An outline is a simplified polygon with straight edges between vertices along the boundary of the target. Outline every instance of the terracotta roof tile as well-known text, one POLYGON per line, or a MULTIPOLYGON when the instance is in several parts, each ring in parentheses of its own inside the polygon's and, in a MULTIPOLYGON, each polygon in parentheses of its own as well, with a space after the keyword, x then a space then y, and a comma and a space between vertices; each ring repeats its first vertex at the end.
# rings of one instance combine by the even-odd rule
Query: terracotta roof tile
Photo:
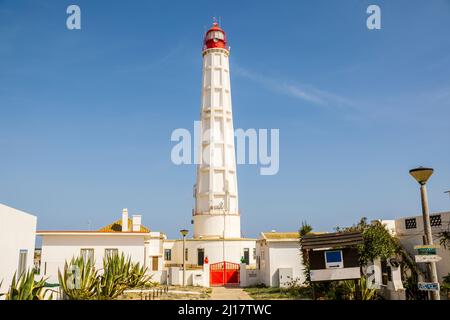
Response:
MULTIPOLYGON (((120 219, 98 230, 100 232, 122 232, 122 219, 120 219)), ((141 224, 140 231, 141 232, 150 232, 150 229, 149 229, 141 224)), ((130 217, 128 220, 129 232, 131 232, 132 228, 132 220, 130 217)))

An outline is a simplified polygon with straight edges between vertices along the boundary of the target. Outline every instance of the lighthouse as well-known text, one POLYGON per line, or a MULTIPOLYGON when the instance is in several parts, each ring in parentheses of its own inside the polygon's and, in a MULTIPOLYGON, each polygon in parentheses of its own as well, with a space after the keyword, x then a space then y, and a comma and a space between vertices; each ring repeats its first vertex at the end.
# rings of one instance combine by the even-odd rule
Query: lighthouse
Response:
POLYGON ((230 52, 226 34, 215 21, 211 28, 205 33, 202 52, 203 61, 202 70, 202 87, 200 115, 201 122, 200 127, 197 174, 194 190, 195 203, 193 212, 194 238, 200 239, 217 238, 228 239, 241 237, 240 224, 240 214, 238 204, 238 194, 234 139, 230 79, 229 56, 230 52))

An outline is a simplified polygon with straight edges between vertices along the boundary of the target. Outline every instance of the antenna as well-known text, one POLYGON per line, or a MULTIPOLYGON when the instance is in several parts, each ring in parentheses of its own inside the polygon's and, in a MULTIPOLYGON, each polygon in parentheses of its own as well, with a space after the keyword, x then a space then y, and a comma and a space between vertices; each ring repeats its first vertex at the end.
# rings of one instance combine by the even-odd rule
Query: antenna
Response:
POLYGON ((219 16, 219 22, 218 20, 219 26, 222 26, 221 20, 221 16, 219 16))
POLYGON ((91 222, 90 218, 87 222, 89 232, 90 230, 91 232, 91 222))

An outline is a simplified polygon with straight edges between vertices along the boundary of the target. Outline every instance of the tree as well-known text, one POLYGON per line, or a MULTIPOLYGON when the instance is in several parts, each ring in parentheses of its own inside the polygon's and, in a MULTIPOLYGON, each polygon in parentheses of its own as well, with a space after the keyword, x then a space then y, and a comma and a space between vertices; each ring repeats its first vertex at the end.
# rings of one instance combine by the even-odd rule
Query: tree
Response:
POLYGON ((301 226, 299 230, 300 237, 302 237, 306 235, 312 231, 312 226, 310 225, 305 221, 303 221, 301 226))
POLYGON ((378 258, 385 260, 399 252, 400 246, 396 238, 392 236, 385 226, 379 220, 369 224, 367 222, 367 218, 363 217, 357 224, 350 227, 344 228, 337 227, 336 232, 348 232, 357 231, 361 232, 363 239, 363 243, 357 246, 359 254, 359 261, 361 266, 365 266, 369 262, 378 258))
MULTIPOLYGON (((304 270, 305 280, 305 284, 310 285, 311 285, 310 270, 309 264, 308 255, 306 251, 301 249, 302 258, 303 260, 304 270)), ((313 229, 311 225, 310 225, 305 221, 303 221, 301 226, 299 230, 300 242, 302 238, 302 237, 312 232, 313 229)))

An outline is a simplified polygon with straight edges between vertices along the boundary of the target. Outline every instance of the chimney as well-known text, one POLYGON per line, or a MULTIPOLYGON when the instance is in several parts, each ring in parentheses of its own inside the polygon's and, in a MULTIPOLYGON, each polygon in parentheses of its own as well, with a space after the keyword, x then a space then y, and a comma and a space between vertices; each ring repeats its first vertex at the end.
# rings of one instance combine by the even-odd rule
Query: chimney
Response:
POLYGON ((124 208, 122 211, 122 232, 126 232, 129 231, 128 220, 128 212, 127 208, 124 208))
POLYGON ((135 232, 139 232, 141 228, 141 215, 133 215, 132 218, 132 231, 135 232))

